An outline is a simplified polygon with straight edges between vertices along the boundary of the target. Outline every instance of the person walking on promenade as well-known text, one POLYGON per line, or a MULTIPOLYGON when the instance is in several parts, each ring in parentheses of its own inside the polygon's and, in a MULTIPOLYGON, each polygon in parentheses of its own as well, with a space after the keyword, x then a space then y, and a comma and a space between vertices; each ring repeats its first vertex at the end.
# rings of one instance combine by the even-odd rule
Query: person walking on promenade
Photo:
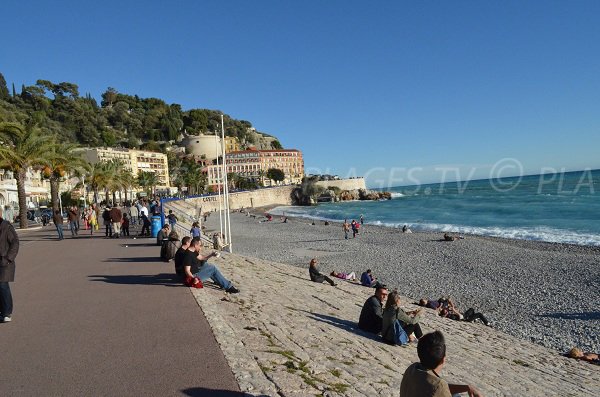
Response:
POLYGON ((77 235, 78 233, 78 222, 79 214, 77 208, 73 206, 69 208, 68 213, 68 217, 69 225, 72 236, 73 237, 77 235))
POLYGON ((123 236, 127 236, 128 237, 130 236, 129 229, 130 222, 128 217, 126 213, 122 215, 124 216, 123 217, 121 227, 123 236))
POLYGON ((110 211, 109 213, 110 217, 110 221, 112 222, 113 232, 113 236, 114 238, 118 238, 120 237, 121 227, 121 223, 123 218, 122 211, 116 206, 114 206, 110 211))
POLYGON ((89 208, 88 213, 88 220, 90 227, 90 234, 93 235, 94 230, 98 228, 96 212, 93 206, 93 205, 89 208))
POLYGON ((135 203, 130 207, 130 212, 131 218, 130 223, 134 225, 138 224, 137 223, 138 218, 139 214, 139 210, 137 206, 139 204, 135 203))
POLYGON ((343 225, 343 229, 345 238, 347 241, 349 233, 350 229, 350 225, 347 221, 347 219, 345 219, 343 225))
POLYGON ((108 205, 103 212, 102 215, 103 220, 105 227, 105 236, 108 237, 112 237, 113 231, 112 229, 112 225, 110 215, 110 208, 108 205))
POLYGON ((9 282, 14 282, 15 274, 15 260, 19 250, 19 241, 18 236, 13 226, 7 221, 2 218, 2 210, 0 207, 0 322, 6 323, 10 322, 13 310, 13 301, 11 292, 9 282))
POLYGON ((55 210, 52 218, 58 233, 58 240, 62 240, 64 239, 63 228, 63 218, 59 210, 55 210))
POLYGON ((474 386, 470 385, 449 384, 438 375, 446 363, 446 348, 444 336, 440 331, 435 331, 427 334, 420 338, 417 347, 417 351, 420 362, 411 364, 406 370, 402 378, 400 389, 400 397, 451 397, 456 394, 467 393, 469 397, 484 397, 474 386))

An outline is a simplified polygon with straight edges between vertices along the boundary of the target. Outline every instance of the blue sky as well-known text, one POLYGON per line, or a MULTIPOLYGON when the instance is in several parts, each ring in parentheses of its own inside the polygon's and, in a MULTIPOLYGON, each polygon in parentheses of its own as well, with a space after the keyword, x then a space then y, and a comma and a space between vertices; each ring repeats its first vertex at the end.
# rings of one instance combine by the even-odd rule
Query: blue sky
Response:
POLYGON ((74 82, 97 98, 108 87, 143 97, 156 97, 190 108, 218 109, 238 119, 250 120, 257 129, 278 136, 285 147, 303 150, 307 171, 367 176, 370 186, 386 186, 550 171, 600 168, 600 50, 600 2, 596 1, 411 1, 358 2, 354 1, 155 1, 49 2, 5 0, 2 7, 0 70, 10 85, 34 84, 37 79, 74 82))

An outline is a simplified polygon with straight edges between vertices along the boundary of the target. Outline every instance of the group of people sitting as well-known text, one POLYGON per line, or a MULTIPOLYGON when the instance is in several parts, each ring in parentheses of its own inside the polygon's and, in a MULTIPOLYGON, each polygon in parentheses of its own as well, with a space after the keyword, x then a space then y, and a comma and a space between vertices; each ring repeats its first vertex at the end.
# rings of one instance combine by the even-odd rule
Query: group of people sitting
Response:
POLYGON ((445 341, 442 333, 437 331, 424 335, 421 328, 420 323, 422 308, 411 311, 404 311, 401 307, 401 299, 397 290, 390 292, 384 284, 376 283, 374 295, 367 299, 361 311, 358 326, 361 330, 371 333, 380 335, 385 343, 404 346, 411 342, 418 341, 417 352, 420 361, 409 366, 404 373, 401 384, 400 397, 444 396, 449 397, 458 393, 466 393, 470 396, 481 397, 480 393, 475 387, 468 385, 449 384, 440 377, 439 373, 445 363, 446 351, 445 341))
MULTIPOLYGON (((452 394, 465 392, 474 397, 481 397, 479 391, 470 385, 459 385, 449 384, 439 377, 439 372, 445 363, 445 343, 443 335, 438 331, 424 335, 420 323, 422 308, 411 311, 404 311, 401 307, 401 301, 400 294, 396 290, 389 292, 387 287, 378 281, 373 275, 370 268, 361 275, 361 285, 375 288, 374 295, 368 298, 364 304, 360 314, 358 326, 361 330, 381 336, 384 342, 393 345, 406 345, 411 342, 418 341, 417 351, 420 361, 409 366, 405 372, 402 380, 400 394, 403 397, 444 396, 451 397, 452 394)), ((319 271, 317 267, 317 261, 315 257, 310 261, 309 274, 312 281, 320 283, 326 281, 333 286, 337 285, 333 280, 319 271)), ((448 299, 430 303, 433 307, 436 303, 445 310, 452 308, 453 313, 458 312, 451 300, 448 299)), ((351 281, 356 279, 354 273, 340 273, 334 271, 329 275, 351 281)), ((429 301, 421 300, 427 308, 429 301)))
POLYGON ((215 251, 207 255, 202 254, 202 247, 200 235, 194 237, 184 236, 180 242, 178 232, 172 231, 169 224, 165 224, 159 232, 157 236, 157 245, 161 246, 160 256, 162 260, 169 261, 174 260, 175 273, 181 280, 186 285, 190 287, 203 288, 203 283, 210 279, 217 285, 229 293, 237 293, 240 291, 226 278, 225 278, 217 266, 207 262, 211 258, 220 256, 219 252, 215 251))

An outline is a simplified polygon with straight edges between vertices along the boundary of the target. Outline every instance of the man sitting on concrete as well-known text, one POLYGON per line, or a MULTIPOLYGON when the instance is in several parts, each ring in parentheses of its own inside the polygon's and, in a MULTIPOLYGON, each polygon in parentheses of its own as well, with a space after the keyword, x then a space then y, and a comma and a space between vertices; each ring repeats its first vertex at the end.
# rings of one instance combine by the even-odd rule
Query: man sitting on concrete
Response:
POLYGON ((464 393, 468 393, 469 397, 482 397, 481 393, 471 385, 465 385, 449 384, 438 375, 445 364, 446 354, 446 347, 443 335, 439 330, 425 335, 418 341, 417 351, 420 362, 411 364, 406 370, 403 376, 400 389, 400 397, 451 397, 455 394, 464 393))
POLYGON ((170 225, 168 224, 164 224, 162 228, 158 231, 157 236, 156 245, 158 246, 162 246, 163 242, 169 241, 168 240, 168 236, 170 232, 170 225))
POLYGON ((185 278, 185 274, 183 265, 183 261, 192 239, 188 236, 184 236, 181 241, 181 245, 175 254, 174 262, 175 266, 175 273, 183 279, 185 278))
POLYGON ((185 275, 189 281, 189 279, 197 278, 203 282, 206 280, 211 279, 218 285, 224 289, 229 293, 237 293, 240 291, 234 287, 231 282, 224 277, 216 266, 208 263, 207 260, 212 257, 218 257, 218 252, 214 252, 204 257, 200 252, 201 244, 199 239, 192 239, 189 247, 183 260, 183 264, 185 275))
POLYGON ((360 329, 369 332, 376 334, 380 333, 382 329, 383 313, 383 304, 388 294, 388 290, 386 286, 382 284, 377 284, 374 295, 366 300, 361 311, 358 325, 360 329))

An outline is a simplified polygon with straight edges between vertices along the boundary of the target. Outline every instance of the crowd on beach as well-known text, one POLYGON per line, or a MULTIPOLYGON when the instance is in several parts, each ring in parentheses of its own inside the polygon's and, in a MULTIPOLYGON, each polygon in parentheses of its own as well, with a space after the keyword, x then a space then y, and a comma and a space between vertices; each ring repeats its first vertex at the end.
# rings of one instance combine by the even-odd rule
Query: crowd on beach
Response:
MULTIPOLYGON (((359 329, 381 338, 382 342, 393 345, 406 346, 411 343, 417 343, 417 349, 420 362, 412 365, 406 371, 402 381, 401 396, 448 396, 464 392, 471 396, 481 396, 480 392, 471 385, 449 385, 439 377, 439 371, 445 362, 445 351, 444 336, 438 331, 424 335, 421 327, 422 313, 428 309, 442 317, 457 321, 472 322, 480 322, 487 326, 493 326, 487 317, 473 308, 469 308, 462 313, 450 297, 444 296, 435 299, 425 298, 413 303, 421 307, 415 310, 405 311, 401 306, 400 293, 396 290, 390 291, 386 285, 374 276, 371 269, 364 271, 358 280, 354 271, 344 272, 332 271, 328 276, 320 272, 317 266, 318 260, 314 257, 309 264, 309 276, 312 281, 318 283, 328 282, 332 287, 337 285, 334 279, 340 279, 374 289, 374 294, 367 299, 360 312, 358 324, 359 329)), ((594 353, 586 353, 574 346, 566 355, 570 357, 590 362, 596 364, 600 364, 599 356, 594 353)), ((341 225, 346 240, 351 230, 355 239, 363 222, 362 215, 359 222, 345 220, 341 225)), ((462 240, 465 236, 444 234, 441 240, 450 242, 462 240)), ((402 229, 402 233, 412 233, 406 225, 402 229)))

